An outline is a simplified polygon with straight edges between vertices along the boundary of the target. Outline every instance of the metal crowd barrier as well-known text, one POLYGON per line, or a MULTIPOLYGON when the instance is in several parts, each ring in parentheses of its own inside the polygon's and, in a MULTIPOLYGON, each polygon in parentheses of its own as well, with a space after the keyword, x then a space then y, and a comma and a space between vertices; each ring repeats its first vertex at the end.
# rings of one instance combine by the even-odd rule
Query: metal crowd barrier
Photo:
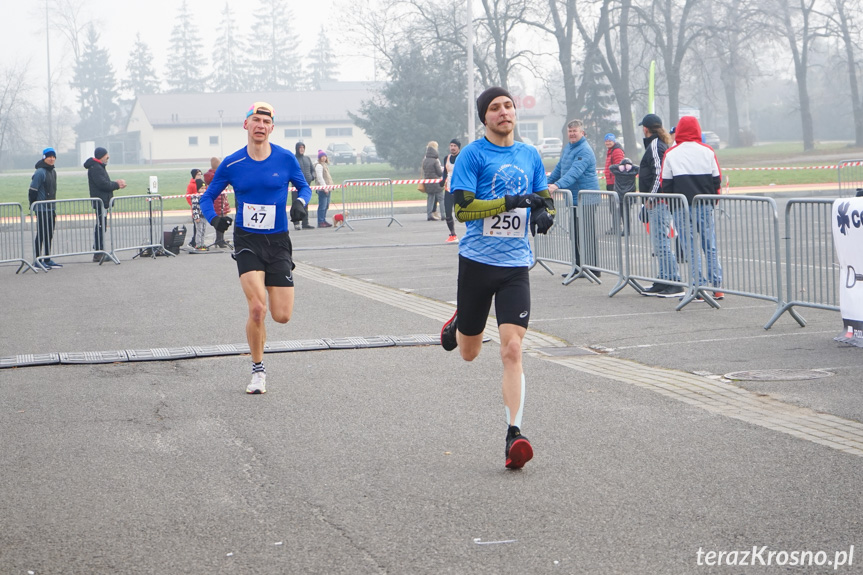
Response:
POLYGON ((388 227, 395 221, 401 228, 402 224, 394 217, 394 200, 392 179, 358 179, 345 181, 340 185, 342 201, 341 212, 344 218, 345 225, 353 231, 350 221, 389 219, 388 227))
POLYGON ((780 307, 783 303, 778 213, 775 200, 767 197, 716 195, 710 194, 695 196, 691 210, 693 228, 695 232, 693 249, 702 250, 700 228, 697 223, 698 210, 713 212, 710 217, 715 228, 717 257, 721 270, 721 281, 717 286, 707 267, 707 259, 702 252, 702 268, 693 270, 693 296, 700 293, 713 307, 720 307, 712 298, 713 291, 776 302, 780 307), (704 285, 699 285, 698 276, 704 277, 704 285))
POLYGON ((842 161, 838 164, 837 173, 840 197, 854 197, 858 190, 863 190, 863 159, 852 159, 842 161))
POLYGON ((624 228, 620 217, 619 198, 618 193, 611 191, 583 190, 578 193, 576 213, 576 235, 578 242, 578 255, 577 260, 580 264, 580 272, 565 279, 564 285, 567 285, 579 277, 585 277, 594 282, 602 284, 598 277, 601 271, 619 276, 619 284, 622 285, 623 253, 621 233, 624 228))
MULTIPOLYGON (((624 199, 624 211, 623 266, 620 282, 610 292, 609 297, 613 296, 629 284, 640 293, 647 289, 640 282, 660 283, 679 286, 688 290, 692 285, 692 271, 690 267, 689 247, 690 229, 689 207, 685 196, 678 194, 659 194, 627 193, 624 199), (659 250, 660 245, 670 245, 671 258, 659 250), (663 234, 659 218, 670 223, 663 234), (675 267, 679 279, 673 277, 675 267)), ((682 301, 677 310, 684 306, 682 301)))
POLYGON ((21 203, 0 203, 0 264, 13 263, 19 263, 16 273, 20 273, 24 267, 38 273, 38 269, 33 267, 26 258, 25 251, 25 242, 23 209, 21 203))
POLYGON ((832 211, 833 199, 792 199, 787 203, 785 211, 785 265, 787 292, 785 302, 780 305, 764 329, 769 329, 784 312, 789 311, 802 327, 806 322, 794 312, 793 307, 807 307, 835 311, 839 311, 839 284, 837 280, 841 273, 836 255, 832 231, 832 211))
POLYGON ((116 252, 127 250, 138 250, 140 255, 145 249, 147 255, 154 257, 158 254, 174 256, 175 254, 164 249, 162 233, 163 227, 163 211, 162 196, 154 194, 115 197, 111 200, 108 212, 108 227, 110 232, 111 248, 110 252, 116 261, 116 252))
MULTIPOLYGON (((42 261, 51 258, 94 254, 102 254, 119 265, 118 260, 105 249, 105 233, 102 234, 103 244, 101 249, 96 249, 96 239, 98 232, 100 213, 102 217, 102 231, 108 223, 105 218, 106 212, 102 200, 98 198, 37 201, 31 207, 33 214, 41 209, 52 210, 57 214, 54 222, 53 239, 50 256, 41 256, 33 258, 38 268, 43 266, 42 261)), ((31 222, 31 241, 35 242, 37 229, 37 217, 32 217, 31 222)))
POLYGON ((550 269, 546 263, 556 263, 571 266, 573 271, 577 271, 575 260, 574 222, 573 201, 571 191, 563 189, 558 189, 551 193, 556 212, 554 224, 547 234, 537 234, 534 238, 534 252, 535 258, 534 265, 538 264, 553 275, 554 271, 550 269))

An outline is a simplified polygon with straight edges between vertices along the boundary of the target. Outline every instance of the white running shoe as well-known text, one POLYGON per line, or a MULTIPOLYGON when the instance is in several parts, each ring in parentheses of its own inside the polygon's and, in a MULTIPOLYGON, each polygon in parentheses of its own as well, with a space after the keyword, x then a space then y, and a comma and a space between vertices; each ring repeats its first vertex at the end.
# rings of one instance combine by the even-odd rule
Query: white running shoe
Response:
POLYGON ((249 394, 262 394, 266 393, 266 372, 253 372, 251 383, 247 386, 246 393, 249 394))

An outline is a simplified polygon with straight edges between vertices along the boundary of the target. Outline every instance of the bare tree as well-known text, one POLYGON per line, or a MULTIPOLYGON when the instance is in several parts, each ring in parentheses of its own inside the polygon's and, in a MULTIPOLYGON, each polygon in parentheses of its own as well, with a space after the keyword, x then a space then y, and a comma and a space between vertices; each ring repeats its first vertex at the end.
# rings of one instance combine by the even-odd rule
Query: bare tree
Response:
POLYGON ((424 33, 424 28, 415 24, 416 14, 414 10, 417 4, 400 0, 347 0, 340 8, 351 16, 347 20, 347 29, 352 41, 358 45, 366 47, 374 55, 376 71, 387 73, 393 68, 399 45, 407 46, 416 32, 424 33))
POLYGON ((824 23, 815 9, 816 0, 775 0, 775 16, 780 22, 780 33, 786 40, 793 56, 794 70, 797 87, 799 108, 801 116, 804 152, 814 149, 814 132, 808 83, 809 56, 815 39, 826 35, 824 23))
POLYGON ((27 75, 29 62, 0 69, 0 169, 4 164, 4 156, 7 150, 24 147, 25 122, 29 121, 29 116, 26 112, 28 97, 31 88, 27 75))
POLYGON ((696 10, 702 0, 652 0, 647 7, 632 6, 640 18, 640 27, 649 43, 656 48, 662 61, 668 91, 669 107, 669 125, 674 125, 679 117, 679 98, 681 86, 681 70, 685 57, 695 41, 703 34, 703 27, 696 10))
POLYGON ((576 118, 583 106, 584 98, 579 99, 574 53, 574 44, 576 37, 576 20, 578 12, 576 0, 547 0, 547 12, 542 19, 534 20, 528 20, 526 23, 553 36, 557 44, 557 59, 562 75, 562 80, 567 119, 576 118))
POLYGON ((484 62, 485 67, 484 82, 486 86, 494 84, 509 89, 510 76, 514 68, 525 61, 529 60, 530 54, 527 50, 515 48, 518 28, 530 17, 530 0, 482 0, 483 14, 480 18, 477 39, 477 46, 479 53, 486 57, 476 60, 484 62))
POLYGON ((829 34, 839 38, 845 53, 845 62, 847 66, 850 95, 854 121, 855 144, 859 147, 863 145, 863 105, 861 101, 857 68, 858 64, 855 52, 860 49, 857 41, 861 36, 861 27, 853 16, 860 12, 860 0, 832 0, 828 16, 829 28, 829 34))
MULTIPOLYGON (((758 67, 761 57, 759 50, 767 44, 764 39, 765 19, 755 0, 720 0, 705 5, 706 35, 703 42, 694 44, 693 57, 687 67, 693 76, 699 77, 702 85, 699 90, 703 98, 712 103, 714 99, 713 93, 721 94, 727 116, 728 140, 731 148, 751 143, 750 138, 742 139, 739 98, 741 87, 748 85, 759 72, 758 67)), ((706 115, 702 105, 702 122, 706 115)))
MULTIPOLYGON (((358 41, 364 43, 383 59, 377 64, 388 73, 398 52, 412 45, 420 45, 427 49, 451 54, 462 61, 467 52, 464 33, 465 21, 463 0, 449 0, 442 2, 431 0, 389 0, 373 3, 367 1, 350 4, 352 30, 358 41)), ((472 24, 476 32, 474 46, 476 75, 482 86, 499 85, 509 89, 512 75, 521 67, 531 68, 531 55, 528 50, 514 47, 528 17, 531 4, 531 0, 482 0, 483 9, 472 24)))
POLYGON ((86 1, 76 0, 53 0, 54 4, 52 15, 56 23, 54 27, 61 33, 68 43, 74 58, 74 65, 78 64, 83 54, 88 28, 93 20, 83 15, 91 13, 86 1))

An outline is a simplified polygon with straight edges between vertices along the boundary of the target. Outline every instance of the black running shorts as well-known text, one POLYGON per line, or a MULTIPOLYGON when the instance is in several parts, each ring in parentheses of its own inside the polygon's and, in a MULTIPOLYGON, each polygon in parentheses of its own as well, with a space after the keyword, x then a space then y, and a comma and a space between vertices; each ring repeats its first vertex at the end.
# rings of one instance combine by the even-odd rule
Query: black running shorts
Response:
POLYGON ((292 259, 292 245, 288 232, 269 234, 254 233, 235 228, 233 237, 235 250, 232 256, 236 260, 238 271, 240 276, 250 271, 265 271, 265 286, 288 287, 294 287, 292 271, 295 266, 292 259))
POLYGON ((465 335, 471 336, 481 334, 485 327, 493 297, 495 302, 495 310, 498 324, 513 324, 527 328, 529 323, 530 303, 529 267, 501 267, 484 264, 459 256, 459 267, 457 303, 458 315, 458 330, 465 335))

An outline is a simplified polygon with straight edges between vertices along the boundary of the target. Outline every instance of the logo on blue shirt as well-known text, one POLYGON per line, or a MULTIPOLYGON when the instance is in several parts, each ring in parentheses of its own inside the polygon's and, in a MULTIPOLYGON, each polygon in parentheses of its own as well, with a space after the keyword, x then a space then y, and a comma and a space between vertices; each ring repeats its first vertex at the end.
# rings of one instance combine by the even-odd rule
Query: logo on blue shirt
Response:
POLYGON ((494 197, 498 198, 505 195, 520 195, 527 192, 528 188, 528 178, 524 171, 518 166, 511 164, 504 164, 499 167, 492 178, 492 189, 494 197))

